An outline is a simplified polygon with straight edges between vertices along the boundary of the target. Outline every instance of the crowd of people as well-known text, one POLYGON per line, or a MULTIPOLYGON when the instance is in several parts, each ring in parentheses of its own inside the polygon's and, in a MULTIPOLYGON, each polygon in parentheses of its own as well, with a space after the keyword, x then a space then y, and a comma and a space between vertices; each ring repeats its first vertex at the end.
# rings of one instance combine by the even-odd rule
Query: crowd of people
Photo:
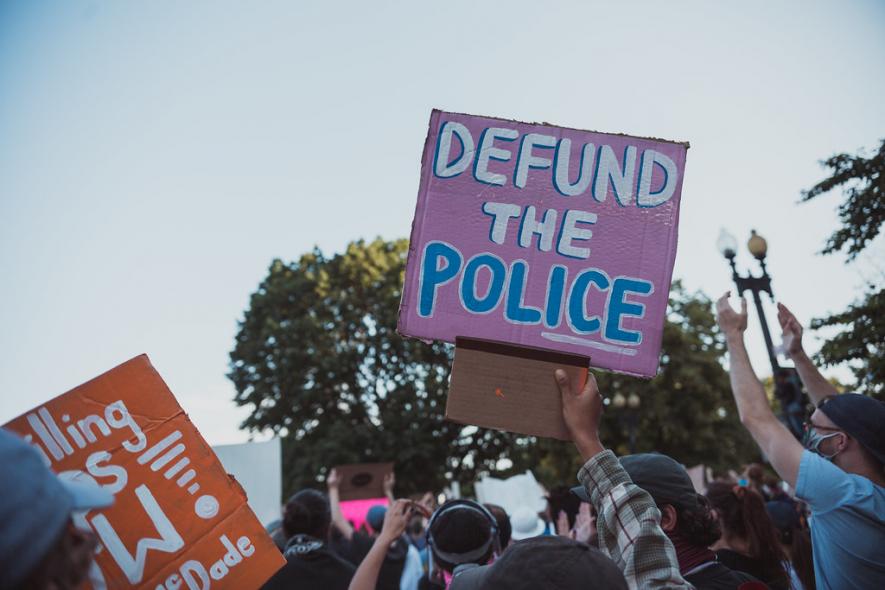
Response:
MULTIPOLYGON (((392 478, 384 482, 390 505, 372 507, 359 531, 342 515, 337 472, 328 473, 326 492, 304 489, 290 497, 274 539, 287 561, 263 589, 377 590, 494 590, 667 588, 808 590, 831 588, 885 588, 885 403, 859 394, 840 394, 818 371, 802 347, 802 328, 786 307, 778 306, 785 347, 815 407, 800 443, 775 416, 745 351, 746 301, 735 311, 725 294, 717 303, 718 320, 728 347, 731 386, 741 419, 774 471, 750 464, 742 476, 718 478, 700 494, 678 458, 649 452, 619 458, 599 440, 599 420, 605 404, 591 373, 584 384, 572 383, 562 370, 553 375, 561 391, 564 421, 583 463, 574 486, 551 489, 545 514, 522 508, 509 514, 500 506, 456 498, 436 507, 433 493, 410 499, 394 499, 392 478)), ((3 482, 0 506, 0 588, 75 588, 85 577, 96 541, 71 522, 74 510, 106 506, 111 497, 52 477, 31 447, 5 431, 0 438, 0 457, 16 474, 3 482)))

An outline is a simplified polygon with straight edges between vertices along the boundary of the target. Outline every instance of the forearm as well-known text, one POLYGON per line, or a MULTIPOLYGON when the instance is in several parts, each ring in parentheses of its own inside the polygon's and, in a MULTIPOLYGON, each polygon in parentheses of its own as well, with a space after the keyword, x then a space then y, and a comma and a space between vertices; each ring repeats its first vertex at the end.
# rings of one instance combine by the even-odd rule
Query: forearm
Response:
POLYGON ((375 539, 374 544, 356 571, 354 576, 347 590, 375 590, 379 574, 385 558, 390 541, 380 536, 375 539))
POLYGON ((743 338, 743 333, 727 335, 726 341, 729 353, 729 370, 730 382, 733 394, 742 422, 753 433, 755 424, 777 421, 771 409, 763 387, 752 368, 743 338))
POLYGON ((634 484, 611 451, 605 451, 591 458, 579 472, 579 479, 587 490, 598 515, 597 523, 599 548, 614 561, 624 574, 630 588, 692 588, 680 575, 675 550, 672 543, 660 527, 661 515, 652 498, 647 492, 634 484))
POLYGON ((799 376, 803 383, 812 402, 816 405, 825 398, 831 396, 839 394, 836 388, 823 376, 809 357, 804 351, 802 351, 791 356, 799 376))
POLYGON ((328 493, 329 497, 330 508, 332 523, 349 542, 353 535, 353 528, 343 515, 340 505, 339 492, 337 488, 330 488, 328 493))

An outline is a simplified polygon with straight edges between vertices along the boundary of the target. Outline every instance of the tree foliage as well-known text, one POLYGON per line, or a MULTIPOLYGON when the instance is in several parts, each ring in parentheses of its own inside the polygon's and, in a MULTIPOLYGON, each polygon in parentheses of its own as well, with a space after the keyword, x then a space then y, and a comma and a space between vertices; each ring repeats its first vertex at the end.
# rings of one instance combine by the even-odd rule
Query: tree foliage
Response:
MULTIPOLYGON (((837 154, 822 163, 830 172, 830 176, 803 193, 803 201, 808 201, 838 188, 842 189, 844 200, 837 209, 841 226, 828 239, 821 253, 831 254, 845 250, 848 262, 852 261, 873 242, 880 232, 885 218, 885 139, 877 152, 867 158, 863 155, 837 154)), ((846 363, 851 367, 856 379, 855 390, 885 399, 885 286, 869 283, 861 300, 856 300, 846 311, 812 321, 811 328, 837 327, 842 328, 838 334, 826 342, 818 354, 819 360, 827 365, 846 363)))
POLYGON ((847 258, 850 262, 873 241, 879 233, 885 217, 885 139, 877 152, 869 157, 844 153, 835 155, 822 162, 823 166, 830 169, 830 176, 803 193, 802 202, 814 199, 837 188, 841 188, 845 199, 837 209, 841 226, 828 239, 822 253, 831 254, 845 249, 847 258))
MULTIPOLYGON (((443 420, 452 347, 403 338, 394 332, 408 246, 406 240, 380 241, 351 243, 343 254, 326 257, 318 249, 291 263, 274 260, 244 314, 231 356, 229 376, 236 388, 236 402, 252 409, 242 427, 257 431, 269 429, 284 437, 284 485, 287 491, 319 484, 329 466, 341 463, 393 460, 397 463, 398 493, 441 489, 450 478, 468 485, 481 473, 494 472, 501 476, 531 468, 547 484, 572 482, 579 465, 571 444, 456 424, 443 420)), ((720 468, 731 467, 756 455, 755 448, 739 424, 721 361, 723 347, 707 297, 687 294, 676 284, 664 335, 661 374, 649 381, 608 373, 597 374, 605 395, 637 393, 641 396, 637 450, 665 452, 690 465, 702 462, 720 468)), ((612 408, 605 413, 602 431, 605 442, 621 454, 627 453, 627 435, 622 415, 612 408)))

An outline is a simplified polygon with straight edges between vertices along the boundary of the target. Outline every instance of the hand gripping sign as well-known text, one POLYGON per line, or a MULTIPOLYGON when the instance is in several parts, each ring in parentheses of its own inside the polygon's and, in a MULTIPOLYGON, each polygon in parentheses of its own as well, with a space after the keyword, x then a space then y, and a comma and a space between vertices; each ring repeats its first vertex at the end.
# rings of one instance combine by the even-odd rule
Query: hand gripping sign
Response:
POLYGON ((588 358, 594 366, 636 376, 651 377, 656 373, 677 241, 680 198, 688 144, 436 111, 432 113, 423 157, 420 188, 411 237, 398 329, 405 336, 454 342, 457 338, 483 340, 588 358))
POLYGON ((219 461, 188 418, 146 356, 139 356, 11 421, 5 426, 21 435, 41 453, 48 466, 63 478, 90 479, 115 494, 114 506, 76 516, 78 526, 89 526, 98 536, 100 544, 90 578, 92 588, 141 588, 153 590, 191 590, 259 588, 285 561, 247 505, 245 494, 235 480, 227 475, 219 461))

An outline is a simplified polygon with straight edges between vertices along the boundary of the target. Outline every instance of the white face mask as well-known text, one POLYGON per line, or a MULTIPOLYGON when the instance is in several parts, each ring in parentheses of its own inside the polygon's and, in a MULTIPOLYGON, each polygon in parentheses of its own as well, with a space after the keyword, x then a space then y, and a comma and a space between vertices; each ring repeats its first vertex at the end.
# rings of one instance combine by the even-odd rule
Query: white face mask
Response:
POLYGON ((824 440, 843 434, 840 431, 825 435, 820 434, 813 426, 808 426, 805 431, 802 442, 804 447, 809 450, 828 460, 832 461, 833 459, 840 452, 840 450, 828 455, 819 450, 824 440))

